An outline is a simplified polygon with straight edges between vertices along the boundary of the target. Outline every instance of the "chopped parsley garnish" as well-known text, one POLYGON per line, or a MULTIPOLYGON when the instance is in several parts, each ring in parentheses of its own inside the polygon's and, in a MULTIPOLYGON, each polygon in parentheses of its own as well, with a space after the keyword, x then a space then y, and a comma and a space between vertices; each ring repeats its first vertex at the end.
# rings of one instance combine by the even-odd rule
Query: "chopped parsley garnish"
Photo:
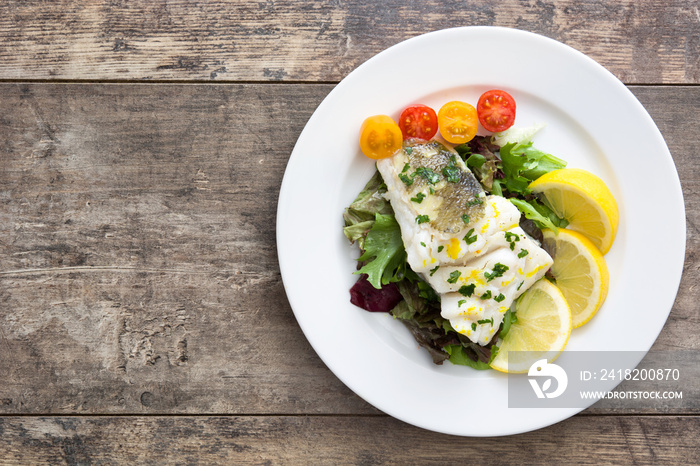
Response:
POLYGON ((491 290, 487 290, 485 293, 480 296, 480 299, 484 300, 486 299, 490 299, 492 296, 491 290))
POLYGON ((476 331, 477 325, 476 323, 472 323, 471 326, 472 331, 476 331))
POLYGON ((495 301, 500 303, 501 302, 505 300, 505 296, 501 293, 499 295, 493 298, 495 301))
POLYGON ((460 182, 460 172, 455 163, 455 158, 456 157, 452 156, 449 161, 448 165, 443 168, 442 173, 449 182, 456 183, 460 182))
POLYGON ((427 215, 418 215, 416 218, 416 222, 419 224, 426 223, 430 221, 429 216, 427 215))
POLYGON ((487 281, 491 281, 496 278, 498 277, 502 277, 505 272, 509 269, 508 266, 506 266, 500 263, 496 263, 492 272, 491 273, 487 272, 484 273, 484 275, 487 279, 487 281))
POLYGON ((420 192, 416 194, 416 196, 410 199, 412 201, 418 203, 422 203, 423 199, 425 199, 426 195, 424 193, 420 192))
POLYGON ((516 289, 516 291, 520 291, 519 290, 522 286, 524 283, 524 281, 521 281, 521 282, 516 289))
POLYGON ((437 251, 438 253, 442 252, 442 251, 444 248, 444 246, 440 245, 442 246, 438 246, 437 251))
POLYGON ((463 239, 469 245, 477 241, 477 235, 473 234, 475 229, 471 228, 467 233, 463 239))
POLYGON ((493 318, 489 319, 486 319, 478 320, 477 323, 480 324, 480 325, 490 323, 492 327, 494 322, 493 319, 493 318))
POLYGON ((433 276, 436 271, 441 267, 439 265, 430 270, 430 276, 433 276))
MULTIPOLYGON (((413 174, 409 175, 407 173, 408 169, 410 169, 410 165, 406 163, 402 171, 398 176, 400 180, 408 186, 412 185, 416 176, 421 176, 431 184, 437 183, 440 179, 440 175, 431 169, 427 167, 418 167, 413 174)), ((431 187, 431 194, 435 193, 434 192, 431 187)))
POLYGON ((436 184, 440 179, 439 174, 435 172, 431 169, 427 167, 420 167, 416 169, 415 174, 422 177, 431 184, 436 184))
POLYGON ((522 250, 518 253, 518 258, 522 258, 528 255, 528 251, 524 249, 520 249, 522 250))
POLYGON ((457 291, 464 296, 468 297, 472 296, 475 290, 476 285, 475 284, 472 284, 468 285, 464 285, 457 291))
POLYGON ((429 189, 429 193, 432 194, 436 193, 435 192, 433 188, 431 186, 429 189))
POLYGON ((413 147, 407 147, 404 149, 405 151, 408 155, 412 154, 413 149, 411 148, 413 147))
POLYGON ((515 242, 520 240, 520 236, 516 234, 509 232, 505 232, 505 237, 506 241, 510 244, 510 250, 514 250, 515 246, 515 242))
POLYGON ((476 205, 480 205, 483 204, 483 200, 479 198, 475 198, 467 202, 466 205, 469 207, 476 205))
POLYGON ((405 186, 409 186, 412 185, 414 179, 407 175, 402 173, 398 175, 399 179, 407 185, 405 186))
POLYGON ((447 280, 448 283, 452 283, 452 284, 456 283, 460 276, 461 276, 461 272, 458 270, 456 270, 450 273, 450 277, 447 280))
POLYGON ((466 224, 468 224, 470 222, 470 218, 469 215, 465 214, 463 214, 462 217, 463 222, 466 224))
POLYGON ((421 246, 426 247, 427 247, 426 243, 424 242, 420 242, 421 246))
POLYGON ((467 302, 465 301, 467 300, 461 299, 463 300, 459 300, 458 303, 458 307, 460 307, 467 302))

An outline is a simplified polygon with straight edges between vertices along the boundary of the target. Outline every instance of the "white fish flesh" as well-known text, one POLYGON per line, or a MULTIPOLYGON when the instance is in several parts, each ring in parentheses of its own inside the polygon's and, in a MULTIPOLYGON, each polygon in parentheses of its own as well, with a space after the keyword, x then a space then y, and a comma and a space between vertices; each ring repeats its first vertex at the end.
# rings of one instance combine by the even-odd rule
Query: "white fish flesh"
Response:
POLYGON ((426 280, 441 297, 441 313, 459 333, 466 335, 471 341, 484 345, 489 342, 501 324, 504 315, 516 298, 543 276, 552 264, 552 258, 519 227, 520 212, 511 202, 500 196, 486 195, 479 183, 458 154, 435 140, 429 142, 410 140, 404 143, 404 148, 392 157, 377 161, 377 166, 387 186, 386 196, 391 204, 400 227, 409 265, 426 280))

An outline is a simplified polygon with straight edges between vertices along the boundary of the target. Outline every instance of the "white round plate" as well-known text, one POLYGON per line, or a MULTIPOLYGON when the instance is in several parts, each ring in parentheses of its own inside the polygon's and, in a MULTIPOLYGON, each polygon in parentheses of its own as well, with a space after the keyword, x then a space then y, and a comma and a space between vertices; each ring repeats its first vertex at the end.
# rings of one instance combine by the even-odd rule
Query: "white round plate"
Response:
POLYGON ((568 161, 568 167, 584 168, 600 176, 610 188, 620 207, 620 224, 615 243, 606 258, 610 273, 609 296, 595 318, 572 334, 566 350, 648 351, 664 325, 677 293, 685 252, 685 213, 679 179, 671 155, 655 123, 631 92, 607 70, 583 54, 559 42, 525 31, 493 27, 464 27, 433 32, 407 40, 380 53, 353 71, 327 96, 309 120, 290 157, 281 188, 277 216, 277 243, 281 273, 289 302, 304 333, 319 356, 341 381, 377 409, 408 423, 437 432, 467 436, 513 435, 553 424, 577 413, 582 409, 510 409, 507 405, 507 376, 495 371, 480 371, 448 363, 434 366, 427 352, 418 346, 406 328, 387 314, 369 313, 350 304, 349 290, 355 281, 357 246, 349 244, 342 232, 342 214, 374 172, 374 163, 360 153, 358 139, 360 125, 369 115, 386 114, 396 119, 404 107, 419 102, 437 109, 451 99, 475 103, 482 92, 496 87, 508 91, 517 101, 516 125, 522 127, 541 122, 547 125, 533 140, 536 147, 568 161), (664 241, 665 254, 649 253, 659 241, 664 241))

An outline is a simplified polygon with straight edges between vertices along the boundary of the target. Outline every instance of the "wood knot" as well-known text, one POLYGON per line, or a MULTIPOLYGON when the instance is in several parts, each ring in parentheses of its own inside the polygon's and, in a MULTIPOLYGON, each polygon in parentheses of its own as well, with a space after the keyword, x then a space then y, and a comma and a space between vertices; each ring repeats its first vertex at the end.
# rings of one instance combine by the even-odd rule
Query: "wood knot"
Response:
POLYGON ((152 392, 145 391, 147 392, 143 392, 140 398, 141 403, 143 406, 148 407, 152 405, 155 401, 156 396, 151 393, 152 392))

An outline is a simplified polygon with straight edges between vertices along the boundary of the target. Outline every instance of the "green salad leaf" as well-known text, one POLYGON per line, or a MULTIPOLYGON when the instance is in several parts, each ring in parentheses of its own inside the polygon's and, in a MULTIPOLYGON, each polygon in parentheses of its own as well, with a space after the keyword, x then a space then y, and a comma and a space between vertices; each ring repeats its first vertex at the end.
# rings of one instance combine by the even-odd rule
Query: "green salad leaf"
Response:
POLYGON ((478 370, 488 370, 492 368, 486 363, 478 359, 476 360, 469 358, 463 345, 454 344, 456 345, 448 345, 443 348, 450 356, 449 361, 454 364, 468 366, 478 370))
POLYGON ((376 171, 372 178, 368 181, 363 189, 356 198, 345 210, 343 214, 345 225, 343 230, 346 237, 353 243, 357 241, 360 249, 364 249, 364 239, 367 234, 374 224, 376 214, 389 215, 393 215, 393 210, 388 200, 385 199, 383 195, 386 191, 386 186, 379 172, 376 171))
POLYGON ((556 216, 556 215, 553 211, 543 204, 533 199, 528 201, 522 199, 510 198, 509 200, 517 207, 526 218, 534 221, 538 228, 543 229, 549 229, 555 232, 558 232, 558 228, 563 228, 569 225, 567 221, 556 216))
POLYGON ((368 232, 364 241, 364 252, 358 260, 366 263, 363 267, 354 273, 368 275, 368 281, 377 289, 391 282, 398 282, 404 277, 406 266, 406 254, 402 240, 400 228, 398 223, 393 215, 384 215, 376 213, 374 224, 368 232))
POLYGON ((494 177, 498 171, 500 160, 495 153, 498 151, 498 146, 491 144, 487 138, 483 136, 477 136, 467 143, 459 145, 454 148, 480 182, 486 191, 491 191, 494 181, 494 177))
POLYGON ((517 322, 517 317, 515 313, 512 309, 508 309, 505 314, 501 329, 499 333, 499 338, 505 338, 509 331, 512 324, 517 322))
POLYGON ((440 302, 439 295, 423 280, 412 270, 408 268, 406 274, 406 279, 398 284, 399 290, 404 298, 390 313, 395 317, 404 320, 413 320, 418 322, 422 325, 427 323, 434 324, 436 328, 442 327, 445 320, 440 314, 440 302))
POLYGON ((501 147, 499 153, 502 163, 502 167, 505 178, 505 185, 509 192, 516 194, 529 194, 528 186, 530 182, 553 170, 564 168, 567 162, 533 147, 531 142, 526 143, 510 143, 501 147))
POLYGON ((509 143, 526 143, 531 141, 537 133, 546 126, 543 124, 538 123, 527 127, 518 127, 514 126, 502 132, 493 134, 491 138, 491 142, 499 146, 504 146, 509 143))
POLYGON ((364 239, 374 224, 375 220, 373 219, 371 220, 361 221, 345 226, 343 231, 346 237, 353 243, 356 241, 360 241, 360 247, 363 247, 364 239))
POLYGON ((555 232, 558 232, 558 228, 548 217, 543 215, 529 202, 521 199, 511 198, 510 200, 521 212, 528 219, 532 220, 541 229, 549 229, 555 232))

